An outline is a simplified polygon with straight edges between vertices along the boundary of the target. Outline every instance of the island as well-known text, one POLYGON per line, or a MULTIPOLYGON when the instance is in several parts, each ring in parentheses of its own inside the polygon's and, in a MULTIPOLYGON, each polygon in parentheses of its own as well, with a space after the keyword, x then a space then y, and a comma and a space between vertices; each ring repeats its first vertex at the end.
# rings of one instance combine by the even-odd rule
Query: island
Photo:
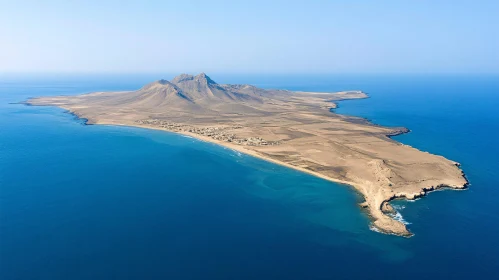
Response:
POLYGON ((98 92, 74 96, 62 96, 33 98, 26 101, 29 105, 58 106, 86 120, 88 124, 126 125, 175 132, 218 144, 268 161, 295 169, 325 179, 354 187, 366 199, 361 204, 372 219, 372 226, 381 232, 404 236, 411 236, 405 224, 393 218, 390 201, 398 198, 411 200, 425 195, 430 191, 442 188, 464 189, 468 183, 458 163, 395 141, 390 137, 409 131, 404 127, 393 128, 379 126, 361 118, 336 114, 332 109, 336 108, 336 101, 368 97, 361 91, 348 91, 332 93, 263 89, 250 85, 218 84, 202 72, 197 76, 182 74, 170 81, 161 80, 148 84, 136 91, 109 92, 98 92))

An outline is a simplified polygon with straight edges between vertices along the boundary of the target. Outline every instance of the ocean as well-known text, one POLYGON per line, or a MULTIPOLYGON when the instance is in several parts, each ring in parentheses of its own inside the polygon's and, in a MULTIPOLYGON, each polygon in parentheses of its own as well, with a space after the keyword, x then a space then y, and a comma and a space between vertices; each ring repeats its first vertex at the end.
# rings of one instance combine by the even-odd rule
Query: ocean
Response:
POLYGON ((407 223, 414 236, 409 238, 380 234, 370 229, 368 216, 357 205, 363 199, 350 187, 329 182, 221 147, 172 133, 129 127, 90 125, 59 108, 28 106, 16 103, 32 97, 114 90, 132 90, 156 79, 171 78, 175 75, 106 75, 100 76, 56 75, 0 75, 0 279, 176 279, 470 279, 499 279, 499 180, 496 174, 499 167, 499 77, 483 75, 336 75, 302 76, 212 75, 218 83, 249 83, 260 87, 310 91, 364 90, 371 98, 339 102, 337 113, 364 117, 377 124, 408 127, 412 132, 394 138, 398 141, 459 162, 472 185, 463 191, 438 191, 414 202, 396 201, 397 217, 407 223))

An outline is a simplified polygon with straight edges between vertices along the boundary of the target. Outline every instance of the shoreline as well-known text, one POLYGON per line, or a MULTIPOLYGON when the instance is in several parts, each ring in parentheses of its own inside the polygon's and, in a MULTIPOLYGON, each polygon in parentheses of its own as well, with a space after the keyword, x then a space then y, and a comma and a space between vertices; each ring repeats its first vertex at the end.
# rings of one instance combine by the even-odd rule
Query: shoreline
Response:
MULTIPOLYGON (((465 180, 465 184, 461 186, 455 186, 441 185, 433 186, 422 188, 421 192, 417 193, 408 194, 404 193, 399 193, 395 194, 390 198, 384 201, 383 204, 396 200, 412 201, 413 202, 420 199, 426 197, 430 193, 438 191, 453 190, 467 190, 470 185, 469 179, 461 168, 461 163, 453 161, 455 165, 461 172, 462 176, 465 180)), ((330 110, 333 113, 344 116, 358 118, 374 126, 383 127, 387 127, 383 125, 376 123, 371 119, 362 116, 350 115, 337 113, 336 110, 340 108, 339 103, 346 101, 352 101, 355 99, 346 99, 333 102, 336 104, 335 108, 330 110)), ((406 134, 412 132, 411 130, 405 127, 393 127, 400 129, 395 130, 391 133, 385 136, 392 139, 400 135, 406 134)), ((393 140, 398 142, 403 145, 416 149, 420 151, 430 153, 427 151, 423 151, 408 144, 395 140, 393 140)), ((366 92, 367 97, 363 99, 371 98, 366 92)), ((388 213, 392 212, 392 210, 389 210, 388 213)), ((377 227, 376 230, 380 230, 377 227)))
MULTIPOLYGON (((396 230, 387 230, 394 226, 392 222, 393 218, 386 214, 393 213, 394 209, 388 203, 394 200, 414 201, 422 198, 435 191, 450 190, 465 190, 469 187, 469 182, 461 168, 459 163, 453 162, 461 172, 466 181, 465 185, 459 186, 455 186, 441 185, 425 187, 418 192, 407 193, 403 192, 394 193, 390 196, 384 196, 380 194, 376 195, 377 200, 382 199, 378 204, 380 208, 376 210, 369 207, 368 196, 363 192, 369 185, 363 185, 337 179, 297 166, 292 165, 266 156, 261 154, 256 151, 248 149, 243 146, 213 139, 213 138, 185 131, 173 131, 162 127, 143 125, 135 123, 117 122, 99 122, 82 116, 68 108, 62 106, 44 105, 65 109, 64 113, 70 114, 80 121, 82 125, 104 125, 130 127, 161 131, 173 133, 191 138, 208 143, 214 144, 223 148, 228 148, 233 151, 242 153, 259 159, 304 173, 334 183, 343 185, 352 189, 360 195, 361 195, 364 201, 358 204, 359 208, 365 212, 371 222, 369 228, 380 233, 404 237, 412 237, 414 234, 408 231, 405 226, 396 230), (388 228, 386 223, 391 224, 388 228)), ((391 133, 385 136, 389 138, 410 132, 408 128, 398 128, 391 133)), ((362 117, 355 117, 365 120, 370 123, 372 122, 362 117)), ((25 105, 33 106, 33 104, 26 102, 25 105)), ((372 124, 380 127, 382 125, 372 124)))

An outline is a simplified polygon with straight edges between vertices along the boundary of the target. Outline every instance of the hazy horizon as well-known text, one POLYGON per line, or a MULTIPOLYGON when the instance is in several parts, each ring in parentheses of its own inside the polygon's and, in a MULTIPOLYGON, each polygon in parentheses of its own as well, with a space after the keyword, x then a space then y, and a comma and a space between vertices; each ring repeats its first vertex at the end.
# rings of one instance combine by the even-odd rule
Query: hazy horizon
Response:
POLYGON ((59 0, 51 0, 41 3, 34 1, 0 1, 0 35, 3 39, 0 49, 0 74, 12 73, 43 74, 142 74, 147 75, 205 72, 209 74, 324 74, 499 74, 499 36, 494 36, 499 26, 499 3, 495 1, 431 1, 403 2, 393 1, 344 3, 340 1, 324 1, 301 3, 294 1, 235 3, 228 1, 193 1, 189 3, 153 1, 131 1, 124 3, 117 1, 80 1, 69 3, 59 0))

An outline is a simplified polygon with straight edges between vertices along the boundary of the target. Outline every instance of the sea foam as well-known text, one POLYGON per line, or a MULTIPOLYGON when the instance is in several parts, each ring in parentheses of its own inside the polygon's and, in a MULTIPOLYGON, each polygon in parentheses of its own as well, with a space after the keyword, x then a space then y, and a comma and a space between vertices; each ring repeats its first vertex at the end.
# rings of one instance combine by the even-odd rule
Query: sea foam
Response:
POLYGON ((411 223, 406 221, 403 217, 401 213, 399 211, 404 209, 406 207, 402 205, 394 205, 393 208, 395 211, 395 213, 393 213, 387 214, 395 220, 400 222, 406 225, 412 224, 411 223))

